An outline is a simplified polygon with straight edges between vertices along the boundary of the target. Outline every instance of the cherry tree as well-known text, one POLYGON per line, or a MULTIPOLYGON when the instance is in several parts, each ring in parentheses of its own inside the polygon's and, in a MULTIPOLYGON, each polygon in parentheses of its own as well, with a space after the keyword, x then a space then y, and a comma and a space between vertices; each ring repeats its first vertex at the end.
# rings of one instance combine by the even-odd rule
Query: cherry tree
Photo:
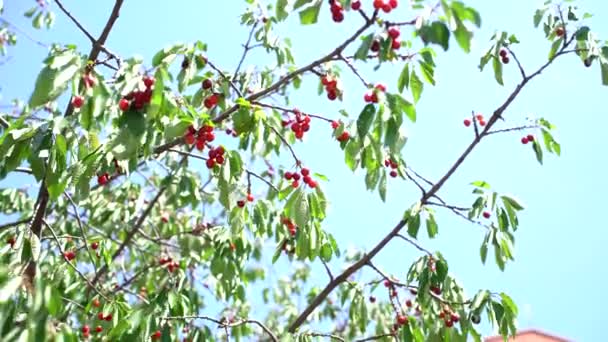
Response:
MULTIPOLYGON (((463 114, 463 123, 472 138, 439 179, 430 179, 409 166, 402 152, 407 142, 405 126, 415 129, 416 109, 426 87, 435 85, 436 56, 458 48, 469 53, 474 32, 482 24, 479 12, 460 1, 336 0, 247 0, 239 23, 249 30, 236 68, 229 68, 207 56, 205 40, 167 46, 144 58, 117 55, 106 42, 127 2, 116 0, 100 34, 96 35, 61 0, 41 1, 24 13, 37 29, 52 29, 55 20, 67 20, 90 41, 90 47, 53 43, 29 95, 14 101, 11 111, 0 113, 0 178, 27 176, 37 181, 35 194, 16 184, 0 189, 0 238, 0 334, 5 341, 20 340, 151 340, 367 341, 378 340, 421 341, 481 339, 478 326, 484 320, 506 337, 516 332, 517 306, 506 293, 464 288, 448 270, 448 260, 438 251, 429 251, 416 239, 425 231, 430 239, 439 236, 436 210, 444 210, 483 228, 484 236, 479 250, 482 263, 491 258, 502 271, 513 258, 514 239, 523 205, 515 197, 494 191, 486 181, 471 182, 473 198, 461 196, 470 206, 447 202, 441 190, 479 144, 495 134, 517 132, 541 164, 545 153, 561 154, 549 117, 514 125, 506 119, 509 107, 532 81, 561 58, 580 59, 580 67, 599 67, 601 83, 608 86, 608 48, 584 22, 590 16, 571 2, 548 1, 533 14, 533 22, 547 43, 536 52, 548 55, 541 65, 524 65, 517 57, 520 40, 510 32, 496 31, 480 60, 479 71, 491 70, 499 88, 505 71, 520 79, 505 99, 497 98, 493 112, 463 114), (391 180, 408 182, 421 193, 396 223, 377 231, 377 243, 369 250, 345 254, 343 245, 323 226, 330 198, 325 197, 323 170, 311 170, 297 152, 311 130, 327 130, 327 148, 343 151, 345 168, 364 174, 361 185, 385 201, 391 180), (360 21, 343 42, 310 61, 297 61, 290 48, 289 33, 274 29, 285 20, 306 26, 329 20, 340 24, 347 16, 360 21), (313 113, 302 103, 291 103, 303 82, 318 84, 320 101, 341 101, 348 88, 343 75, 354 76, 365 88, 356 111, 313 113), (421 254, 400 274, 389 274, 374 259, 392 240, 403 242, 421 254), (386 84, 372 82, 361 66, 381 67, 398 64, 402 71, 386 84), (267 276, 265 269, 281 259, 299 265, 277 280, 267 276), (264 51, 268 64, 247 68, 251 50, 264 51), (311 274, 314 264, 327 273, 327 283, 317 284, 311 274), (219 307, 222 315, 209 315, 210 306, 219 307)), ((23 34, 6 18, 0 18, 0 53, 6 57, 23 34)))

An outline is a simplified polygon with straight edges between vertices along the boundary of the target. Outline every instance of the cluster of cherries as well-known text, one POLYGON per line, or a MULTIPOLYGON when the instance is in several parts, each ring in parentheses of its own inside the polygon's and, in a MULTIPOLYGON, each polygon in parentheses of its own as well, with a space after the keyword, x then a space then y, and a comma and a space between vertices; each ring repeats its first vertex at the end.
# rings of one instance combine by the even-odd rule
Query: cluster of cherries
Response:
POLYGON ((503 64, 508 64, 510 60, 508 56, 508 51, 505 49, 501 49, 499 52, 500 57, 503 64))
POLYGON ((535 138, 533 135, 530 134, 521 138, 521 143, 524 144, 528 144, 530 142, 534 142, 535 138))
POLYGON ((337 80, 327 75, 326 75, 321 78, 321 82, 324 87, 327 94, 328 99, 332 101, 336 99, 341 91, 338 89, 337 84, 337 80))
MULTIPOLYGON (((99 174, 97 177, 97 181, 100 186, 103 186, 107 184, 110 180, 110 176, 108 172, 104 172, 106 173, 99 174)), ((113 161, 115 169, 115 172, 118 174, 122 173, 122 170, 117 160, 114 157, 113 161)))
MULTIPOLYGON (((111 321, 113 317, 112 314, 108 313, 107 315, 102 312, 97 313, 97 318, 100 320, 107 321, 111 321)), ((81 331, 83 335, 84 338, 88 338, 90 337, 91 329, 89 325, 86 324, 82 326, 81 331)), ((92 302, 92 306, 98 308, 102 305, 101 304, 99 300, 95 298, 92 302)), ((100 333, 103 332, 103 328, 101 325, 97 325, 94 329, 96 333, 100 333)))
POLYGON ((311 188, 316 188, 317 182, 313 180, 310 174, 310 170, 307 168, 301 168, 300 173, 294 172, 285 172, 284 177, 287 180, 292 182, 291 184, 293 188, 297 188, 300 184, 300 180, 311 188))
POLYGON ((283 219, 282 217, 281 223, 287 227, 289 232, 291 236, 295 236, 296 234, 297 228, 296 226, 290 218, 284 217, 283 219))
POLYGON ((119 109, 124 112, 125 112, 131 109, 138 111, 142 110, 151 100, 153 88, 155 80, 152 76, 146 76, 142 79, 146 90, 138 90, 132 91, 123 97, 119 102, 119 109))
POLYGON ((310 116, 306 115, 302 115, 302 113, 297 109, 293 109, 292 111, 295 115, 293 119, 283 120, 282 122, 282 126, 285 127, 289 125, 292 132, 294 132, 296 138, 301 140, 304 136, 304 133, 310 131, 310 124, 311 120, 310 116))
POLYGON ((364 101, 367 103, 377 103, 379 102, 378 93, 381 92, 383 93, 386 92, 386 86, 380 83, 375 85, 374 89, 369 91, 364 94, 364 101))
POLYGON ((191 125, 188 128, 184 136, 184 139, 187 144, 190 145, 196 144, 196 148, 200 151, 204 150, 206 143, 214 141, 215 137, 213 131, 213 127, 209 125, 204 125, 197 130, 191 125))
MULTIPOLYGON (((484 127, 486 124, 486 122, 483 115, 481 114, 477 114, 474 118, 481 127, 484 127)), ((469 127, 471 125, 472 121, 469 119, 465 119, 463 122, 463 123, 465 127, 469 127)))
MULTIPOLYGON (((92 88, 96 85, 97 81, 95 77, 88 72, 82 76, 83 82, 84 83, 86 88, 92 88)), ((82 107, 84 103, 84 97, 80 95, 77 95, 72 98, 71 103, 74 108, 78 109, 82 107)))
POLYGON ((391 169, 390 173, 389 174, 392 178, 396 178, 398 175, 397 169, 399 165, 398 164, 398 163, 389 158, 387 158, 384 163, 385 167, 390 167, 391 169))
POLYGON ((209 152, 208 153, 208 158, 206 162, 206 166, 210 169, 214 168, 216 164, 221 165, 224 163, 225 159, 224 154, 225 154, 225 150, 222 146, 218 146, 215 148, 210 148, 209 152))
POLYGON ((237 201, 237 205, 240 209, 241 208, 245 207, 247 201, 248 202, 253 202, 254 200, 254 196, 250 193, 248 193, 246 199, 247 200, 239 200, 237 201))
POLYGON ((177 269, 179 268, 179 263, 176 261, 171 258, 173 257, 168 256, 164 256, 159 259, 159 264, 162 265, 167 265, 167 267, 168 271, 172 273, 177 269))
MULTIPOLYGON (((215 93, 213 93, 207 97, 203 102, 205 108, 210 109, 211 109, 216 106, 219 100, 219 95, 215 93)), ((213 81, 209 79, 205 79, 202 83, 202 89, 205 90, 210 90, 213 86, 213 81)))
POLYGON ((374 0, 373 5, 374 9, 379 10, 381 10, 386 13, 390 13, 392 10, 397 8, 398 4, 398 0, 374 0))

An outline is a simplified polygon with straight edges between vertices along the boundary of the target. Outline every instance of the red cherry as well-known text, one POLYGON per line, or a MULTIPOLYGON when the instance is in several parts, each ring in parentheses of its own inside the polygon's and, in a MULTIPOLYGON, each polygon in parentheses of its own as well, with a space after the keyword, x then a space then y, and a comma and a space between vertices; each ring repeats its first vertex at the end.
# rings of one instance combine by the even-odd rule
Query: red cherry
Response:
POLYGON ((304 175, 303 180, 304 183, 309 185, 312 180, 313 179, 309 176, 305 176, 304 175))
POLYGON ((331 126, 333 130, 334 128, 334 130, 338 128, 339 126, 339 122, 337 121, 331 121, 331 126))
POLYGON ((307 168, 302 168, 301 171, 302 176, 308 176, 310 174, 310 170, 307 168))
POLYGON ((533 135, 527 135, 526 137, 529 142, 533 142, 535 139, 533 135))
POLYGON ((237 206, 241 208, 243 208, 245 205, 246 204, 244 200, 238 200, 237 202, 237 206))
POLYGON ((16 242, 16 240, 14 236, 10 236, 6 241, 7 241, 7 245, 8 244, 13 248, 16 242))
POLYGON ((254 196, 251 194, 247 194, 247 201, 249 202, 253 202, 254 200, 254 196))
POLYGON ((372 93, 370 92, 368 92, 364 94, 364 100, 367 104, 368 103, 372 102, 372 93))
POLYGON ((400 48, 401 46, 401 42, 399 40, 395 39, 392 41, 391 48, 394 50, 396 50, 400 48))
POLYGON ((525 145, 526 144, 528 144, 529 140, 528 141, 527 137, 522 137, 521 139, 521 143, 525 145))
POLYGON ((154 77, 148 76, 143 79, 143 81, 144 85, 148 88, 150 88, 154 85, 155 81, 154 77))
POLYGON ((97 317, 99 320, 103 320, 105 316, 104 316, 103 312, 99 312, 97 316, 97 317))
POLYGON ((207 159, 206 164, 206 165, 208 169, 212 169, 215 165, 215 160, 213 159, 207 159))
POLYGON ((187 133, 186 134, 184 138, 186 143, 186 144, 190 145, 194 144, 196 140, 194 134, 193 134, 189 132, 187 133))
POLYGON ((336 139, 341 142, 347 141, 350 137, 349 133, 346 131, 345 131, 336 139))
POLYGON ((471 120, 467 119, 466 118, 463 122, 465 127, 469 127, 471 124, 471 120))
POLYGON ((299 182, 298 180, 294 180, 292 183, 292 187, 294 188, 298 188, 299 186, 299 182))
POLYGON ((169 219, 167 215, 165 214, 164 213, 161 217, 161 222, 164 223, 168 223, 169 219))
POLYGON ((160 330, 156 330, 151 336, 151 337, 153 340, 160 339, 162 335, 161 331, 160 330))
POLYGON ((287 180, 291 180, 293 176, 294 175, 290 172, 285 172, 284 174, 284 178, 287 180))
POLYGON ((99 300, 98 299, 94 299, 92 302, 92 305, 95 307, 100 307, 101 304, 99 300))
POLYGON ((389 12, 393 9, 392 8, 389 3, 384 3, 382 7, 382 10, 386 13, 391 13, 389 12))
POLYGON ((358 0, 356 0, 351 3, 351 9, 357 11, 355 10, 359 10, 361 7, 361 2, 358 0))
POLYGON ((301 177, 300 174, 296 173, 293 173, 292 176, 293 180, 298 181, 299 181, 301 177))
POLYGON ((217 164, 222 165, 224 163, 225 159, 223 156, 220 155, 215 158, 217 164))
POLYGON ((205 79, 202 83, 202 88, 205 90, 211 89, 213 85, 213 82, 209 79, 205 79))
POLYGON ((380 49, 380 42, 378 40, 374 40, 371 45, 370 48, 371 51, 374 52, 378 52, 380 49))
POLYGON ((454 322, 450 320, 446 320, 448 321, 445 321, 446 327, 450 328, 452 327, 454 322))
POLYGON ((406 306, 411 308, 412 306, 413 305, 411 300, 406 300, 405 305, 406 303, 406 306))
POLYGON ((75 252, 71 251, 67 251, 63 253, 65 259, 69 261, 74 260, 76 256, 75 252))
POLYGON ((202 151, 204 150, 205 144, 205 140, 201 139, 198 139, 196 142, 196 146, 197 150, 202 151))
POLYGON ((397 318, 397 322, 399 325, 403 325, 407 324, 408 320, 407 316, 401 315, 400 314, 397 318))
POLYGON ((310 188, 316 188, 318 184, 317 183, 316 181, 312 180, 311 180, 307 183, 310 188))
POLYGON ((398 1, 396 0, 389 0, 389 4, 392 9, 398 8, 397 7, 398 5, 398 1))
POLYGON ((451 313, 451 321, 456 323, 459 322, 459 318, 460 319, 458 315, 453 313, 452 315, 451 313))
POLYGON ((96 332, 99 333, 103 331, 103 327, 98 325, 95 329, 96 332))
POLYGON ((482 120, 480 120, 479 123, 480 126, 483 127, 486 125, 486 121, 482 120))
POLYGON ((440 288, 436 286, 432 286, 431 288, 430 286, 430 289, 434 294, 439 295, 441 294, 441 290, 440 288))
POLYGON ((558 27, 556 30, 556 36, 561 37, 565 34, 565 31, 563 27, 558 27))
POLYGON ((509 57, 505 56, 506 57, 502 57, 502 63, 504 64, 508 64, 510 60, 509 57))
POLYGON ((82 107, 84 103, 84 98, 81 96, 77 95, 72 98, 72 105, 77 109, 82 107))
POLYGON ((81 330, 83 334, 88 334, 90 331, 90 327, 88 325, 84 325, 81 330))
POLYGON ((332 101, 336 99, 337 98, 337 94, 335 90, 332 89, 327 92, 327 95, 328 99, 332 101))
POLYGON ((384 4, 383 0, 374 0, 373 5, 374 9, 376 9, 377 10, 382 8, 384 4))
POLYGON ((390 175, 392 178, 396 178, 398 176, 398 172, 394 170, 393 169, 390 173, 390 175))
POLYGON ((484 211, 483 213, 483 217, 487 219, 489 219, 491 217, 491 213, 487 211, 484 211))
POLYGON ((95 250, 99 247, 99 243, 97 242, 92 242, 90 248, 91 246, 91 249, 95 250))
POLYGON ((507 57, 508 52, 507 51, 506 49, 501 49, 499 52, 500 57, 502 58, 507 57))
POLYGON ((109 314, 105 316, 104 319, 106 321, 111 321, 113 316, 111 315, 113 314, 109 314))
POLYGON ((478 121, 484 121, 484 116, 482 114, 478 114, 475 116, 478 121))
POLYGON ((119 101, 119 109, 124 112, 128 110, 130 106, 130 102, 127 100, 123 98, 119 101))
POLYGON ((377 89, 377 90, 382 92, 386 92, 386 85, 385 85, 381 83, 375 85, 375 89, 377 89))
POLYGON ((333 14, 332 12, 332 17, 333 21, 338 23, 343 21, 344 20, 344 16, 342 12, 334 12, 333 14))
POLYGON ((400 33, 399 29, 396 27, 392 27, 388 30, 388 34, 391 38, 395 39, 399 37, 400 33))
POLYGON ((391 286, 391 282, 387 279, 386 279, 383 284, 384 284, 384 286, 388 288, 389 287, 391 286))
POLYGON ((371 303, 375 303, 376 301, 376 297, 372 296, 371 297, 370 295, 369 300, 371 303))

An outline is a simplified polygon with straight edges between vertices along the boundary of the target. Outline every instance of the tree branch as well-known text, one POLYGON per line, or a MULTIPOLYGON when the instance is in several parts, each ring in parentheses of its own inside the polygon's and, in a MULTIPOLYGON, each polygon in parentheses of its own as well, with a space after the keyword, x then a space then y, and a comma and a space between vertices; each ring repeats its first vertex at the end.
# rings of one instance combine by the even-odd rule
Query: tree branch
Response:
POLYGON ((166 320, 182 320, 199 319, 209 321, 217 324, 221 327, 227 328, 234 327, 246 324, 254 324, 261 328, 270 338, 274 342, 279 342, 279 339, 272 332, 269 328, 259 321, 251 319, 243 319, 237 322, 229 323, 211 317, 205 316, 168 316, 161 319, 166 320))

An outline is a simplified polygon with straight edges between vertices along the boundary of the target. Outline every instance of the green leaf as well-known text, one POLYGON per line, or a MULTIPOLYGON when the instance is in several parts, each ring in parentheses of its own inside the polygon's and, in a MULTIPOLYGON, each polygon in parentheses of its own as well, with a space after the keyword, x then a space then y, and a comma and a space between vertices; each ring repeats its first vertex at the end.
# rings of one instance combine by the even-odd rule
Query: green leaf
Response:
POLYGON ((357 167, 358 163, 358 156, 360 151, 359 144, 355 139, 350 139, 350 141, 346 144, 345 151, 345 161, 348 167, 353 171, 355 171, 357 167))
POLYGON ((519 211, 524 209, 524 206, 521 204, 515 198, 508 196, 505 195, 501 196, 501 198, 504 202, 508 202, 513 208, 519 211))
POLYGON ((29 100, 29 107, 36 108, 56 99, 67 89, 68 85, 79 69, 79 59, 70 52, 68 54, 60 56, 52 56, 46 66, 42 69, 37 78, 34 90, 29 100), (64 57, 68 57, 67 63, 60 62, 59 60, 64 57), (55 62, 59 62, 56 68, 54 64, 55 62))
POLYGON ((294 217, 296 225, 302 228, 308 224, 310 220, 310 209, 307 197, 304 192, 300 189, 297 194, 297 198, 294 204, 294 217))
POLYGON ((423 91, 423 83, 418 76, 414 70, 413 71, 412 69, 410 82, 412 94, 414 101, 414 103, 417 103, 420 98, 423 91))
POLYGON ((550 60, 554 58, 559 48, 563 43, 564 40, 563 37, 559 39, 555 41, 554 41, 551 47, 548 58, 550 60))
POLYGON ((438 226, 433 213, 429 213, 429 214, 426 221, 427 230, 429 238, 434 238, 438 233, 438 226))
POLYGON ((286 9, 288 4, 288 0, 277 0, 276 7, 276 16, 279 21, 282 21, 287 18, 288 14, 287 10, 286 9))
POLYGON ((535 140, 533 143, 533 149, 535 153, 537 161, 542 165, 543 163, 543 152, 541 147, 539 143, 535 140))
POLYGON ((470 46, 473 35, 460 21, 461 20, 457 20, 457 27, 455 31, 454 30, 454 35, 459 45, 466 53, 470 53, 470 46))
POLYGON ((602 85, 607 86, 608 86, 608 63, 604 62, 600 62, 601 71, 602 85))
POLYGON ((518 313, 518 309, 516 305, 512 299, 506 294, 504 293, 500 293, 501 301, 502 305, 509 310, 512 314, 516 316, 518 313))
POLYGON ((317 23, 321 5, 321 1, 317 1, 317 3, 299 12, 300 19, 300 23, 303 25, 308 25, 317 23))
POLYGON ((470 311, 475 311, 481 308, 487 301, 490 297, 490 292, 486 290, 481 290, 476 294, 471 302, 470 307, 470 311))
POLYGON ((383 170, 381 178, 380 177, 379 192, 380 196, 383 202, 386 202, 387 186, 387 178, 386 171, 383 170))
POLYGON ((17 291, 21 285, 22 284, 22 280, 20 276, 17 276, 13 277, 0 288, 0 303, 6 303, 17 291))
MULTIPOLYGON (((409 67, 409 63, 406 63, 399 77, 398 82, 398 89, 401 94, 407 86, 408 87, 409 87, 410 79, 409 67)), ((416 98, 415 101, 417 101, 416 98)))
POLYGON ((480 249, 480 255, 482 263, 485 264, 485 263, 487 259, 488 248, 488 244, 484 242, 481 246, 480 249))
POLYGON ((299 8, 313 1, 314 0, 297 0, 294 5, 294 10, 299 8))
POLYGON ((376 110, 375 106, 372 104, 367 104, 364 108, 358 118, 357 123, 357 129, 359 137, 362 139, 366 136, 373 122, 376 110))
POLYGON ((424 26, 421 28, 419 33, 422 39, 426 43, 434 43, 440 45, 446 52, 449 46, 449 42, 450 32, 448 28, 444 23, 439 21, 435 21, 429 26, 424 26))
POLYGON ((533 20, 534 26, 537 28, 542 20, 543 17, 547 10, 547 8, 542 8, 544 9, 537 9, 534 15, 533 20))
POLYGON ((411 237, 416 238, 421 224, 420 213, 418 213, 413 216, 410 215, 407 222, 408 226, 408 233, 411 237))
POLYGON ((501 61, 497 58, 493 58, 493 65, 494 75, 496 80, 500 85, 504 85, 503 78, 503 65, 501 61))
POLYGON ((373 34, 372 34, 365 36, 362 38, 362 42, 355 54, 354 57, 355 60, 366 60, 371 46, 373 42, 373 38, 374 38, 373 34))

